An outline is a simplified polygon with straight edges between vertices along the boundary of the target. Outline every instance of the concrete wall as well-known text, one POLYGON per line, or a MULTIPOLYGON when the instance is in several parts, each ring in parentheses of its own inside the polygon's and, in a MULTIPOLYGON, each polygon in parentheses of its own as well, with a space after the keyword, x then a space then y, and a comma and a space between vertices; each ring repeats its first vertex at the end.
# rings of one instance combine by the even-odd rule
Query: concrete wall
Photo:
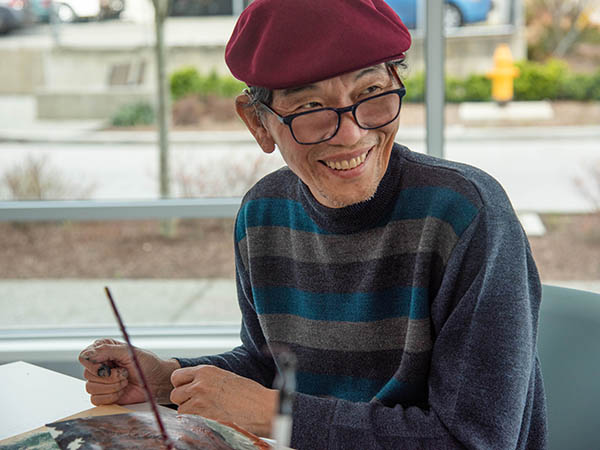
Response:
POLYGON ((45 81, 43 66, 43 60, 44 54, 48 51, 44 48, 33 48, 5 47, 0 50, 0 94, 7 94, 11 95, 20 94, 32 94, 39 86, 43 86, 45 81))
POLYGON ((41 89, 36 92, 37 114, 37 119, 58 120, 81 119, 110 119, 122 106, 137 103, 142 101, 152 103, 154 99, 154 93, 144 88, 129 87, 125 88, 101 89, 55 89, 49 90, 41 89))

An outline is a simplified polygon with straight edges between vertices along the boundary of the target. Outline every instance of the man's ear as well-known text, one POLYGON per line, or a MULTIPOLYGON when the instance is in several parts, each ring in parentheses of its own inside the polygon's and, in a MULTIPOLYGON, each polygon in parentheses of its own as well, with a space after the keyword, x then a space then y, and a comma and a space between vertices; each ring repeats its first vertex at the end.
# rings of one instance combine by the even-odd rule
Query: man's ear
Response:
POLYGON ((255 106, 249 106, 250 102, 250 99, 247 94, 241 94, 236 97, 235 102, 236 112, 245 124, 254 137, 257 142, 265 153, 272 153, 275 149, 275 143, 268 130, 264 126, 259 116, 255 106))

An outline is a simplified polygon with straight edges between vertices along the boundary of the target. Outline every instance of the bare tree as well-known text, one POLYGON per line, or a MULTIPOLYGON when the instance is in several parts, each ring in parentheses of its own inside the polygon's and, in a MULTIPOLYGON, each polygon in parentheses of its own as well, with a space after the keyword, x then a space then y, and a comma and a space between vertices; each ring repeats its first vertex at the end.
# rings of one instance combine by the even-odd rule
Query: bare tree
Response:
POLYGON ((535 39, 542 41, 540 47, 545 54, 561 58, 566 55, 574 46, 587 26, 592 4, 592 0, 527 0, 527 11, 528 25, 534 29, 535 39))

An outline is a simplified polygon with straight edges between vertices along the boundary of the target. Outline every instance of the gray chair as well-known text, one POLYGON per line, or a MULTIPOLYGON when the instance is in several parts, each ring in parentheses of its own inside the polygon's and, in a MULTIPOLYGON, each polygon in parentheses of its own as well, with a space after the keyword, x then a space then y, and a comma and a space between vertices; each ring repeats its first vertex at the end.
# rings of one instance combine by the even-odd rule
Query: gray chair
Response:
POLYGON ((538 337, 538 349, 544 380, 548 404, 549 450, 589 450, 600 449, 600 294, 553 286, 543 285, 538 337))

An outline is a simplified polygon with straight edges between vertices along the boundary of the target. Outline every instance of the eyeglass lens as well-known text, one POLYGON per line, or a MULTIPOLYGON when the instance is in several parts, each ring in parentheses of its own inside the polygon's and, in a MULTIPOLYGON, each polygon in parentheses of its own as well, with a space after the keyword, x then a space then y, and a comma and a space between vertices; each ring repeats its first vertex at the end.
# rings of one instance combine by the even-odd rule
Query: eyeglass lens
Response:
MULTIPOLYGON (((339 116, 336 111, 327 109, 301 115, 294 118, 291 123, 292 132, 299 143, 316 143, 330 138, 337 132, 339 116)), ((400 105, 400 96, 395 92, 365 100, 356 107, 355 112, 355 116, 358 126, 365 129, 371 129, 383 126, 394 120, 399 111, 400 105)))

